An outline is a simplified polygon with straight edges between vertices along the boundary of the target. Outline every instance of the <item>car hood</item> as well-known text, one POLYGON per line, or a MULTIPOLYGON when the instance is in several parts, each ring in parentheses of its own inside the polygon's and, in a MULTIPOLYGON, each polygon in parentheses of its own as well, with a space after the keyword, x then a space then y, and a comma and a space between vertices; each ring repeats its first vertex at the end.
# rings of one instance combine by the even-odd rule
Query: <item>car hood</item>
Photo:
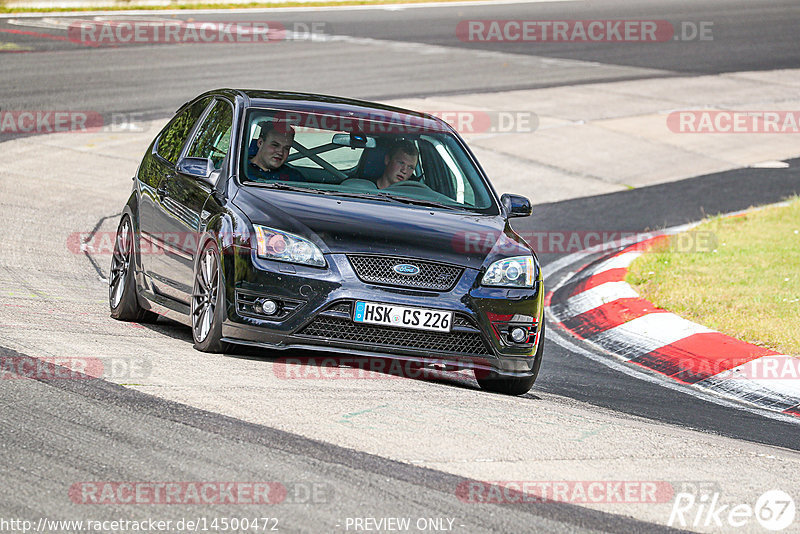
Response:
POLYGON ((502 216, 477 215, 465 212, 434 209, 384 202, 244 186, 236 195, 232 202, 254 223, 298 234, 312 241, 325 253, 354 253, 401 256, 445 262, 476 269, 500 257, 530 254, 531 250, 502 216))

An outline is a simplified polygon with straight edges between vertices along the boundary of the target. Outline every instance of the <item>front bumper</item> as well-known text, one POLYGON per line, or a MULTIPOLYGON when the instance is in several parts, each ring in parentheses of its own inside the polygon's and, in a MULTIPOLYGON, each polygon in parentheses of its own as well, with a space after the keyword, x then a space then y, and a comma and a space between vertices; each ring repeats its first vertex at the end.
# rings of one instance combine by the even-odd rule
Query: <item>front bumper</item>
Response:
POLYGON ((455 287, 445 292, 405 288, 366 283, 359 279, 345 254, 326 254, 329 266, 325 269, 289 264, 257 258, 250 249, 239 249, 230 254, 223 254, 226 283, 226 320, 223 324, 222 334, 225 341, 274 349, 310 349, 364 356, 388 357, 421 362, 451 362, 457 366, 493 371, 506 375, 523 376, 533 374, 538 367, 534 358, 540 338, 544 293, 540 278, 532 289, 485 288, 478 284, 479 271, 465 268, 455 287), (454 311, 452 332, 446 333, 355 323, 352 319, 353 305, 359 300, 454 311), (280 310, 275 317, 266 317, 254 312, 251 303, 258 298, 267 298, 280 302, 280 310), (508 324, 527 324, 530 334, 525 343, 513 343, 506 334, 508 324))

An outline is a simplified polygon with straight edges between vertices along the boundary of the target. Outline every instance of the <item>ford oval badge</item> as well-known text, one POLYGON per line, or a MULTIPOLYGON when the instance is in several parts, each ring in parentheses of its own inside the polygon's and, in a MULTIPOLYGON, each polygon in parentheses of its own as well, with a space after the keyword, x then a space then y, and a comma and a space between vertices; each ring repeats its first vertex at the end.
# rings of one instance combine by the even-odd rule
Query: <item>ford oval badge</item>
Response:
POLYGON ((409 264, 398 264, 393 267, 394 271, 398 274, 409 276, 417 275, 420 271, 419 267, 409 264))

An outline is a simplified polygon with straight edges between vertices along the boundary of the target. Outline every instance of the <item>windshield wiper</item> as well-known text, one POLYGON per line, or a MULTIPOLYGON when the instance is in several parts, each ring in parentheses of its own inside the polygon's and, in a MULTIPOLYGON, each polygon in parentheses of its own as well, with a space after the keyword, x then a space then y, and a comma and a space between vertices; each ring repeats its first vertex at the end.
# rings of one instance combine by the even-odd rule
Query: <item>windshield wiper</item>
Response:
POLYGON ((423 206, 440 208, 450 210, 462 210, 466 208, 457 207, 434 201, 393 195, 385 192, 364 193, 330 190, 322 190, 309 187, 295 186, 277 182, 271 183, 255 182, 261 187, 288 191, 303 192, 309 192, 322 195, 331 196, 338 196, 350 198, 356 198, 423 206))
POLYGON ((441 208, 451 210, 463 210, 467 208, 464 208, 450 205, 431 200, 420 199, 390 194, 388 193, 379 193, 380 196, 390 199, 394 201, 406 204, 441 208))
POLYGON ((381 196, 376 193, 363 193, 340 191, 325 191, 325 193, 334 196, 340 196, 350 198, 356 198, 363 199, 376 200, 386 202, 392 202, 390 198, 385 196, 381 196))
POLYGON ((282 183, 276 182, 269 183, 261 182, 252 182, 261 187, 272 189, 303 192, 316 192, 319 191, 312 188, 310 188, 290 185, 282 183))
POLYGON ((393 199, 387 195, 380 196, 376 194, 349 192, 332 190, 325 190, 308 187, 294 186, 281 183, 270 183, 256 182, 260 186, 265 188, 301 192, 307 192, 329 196, 339 196, 351 198, 358 198, 376 200, 390 203, 393 199))

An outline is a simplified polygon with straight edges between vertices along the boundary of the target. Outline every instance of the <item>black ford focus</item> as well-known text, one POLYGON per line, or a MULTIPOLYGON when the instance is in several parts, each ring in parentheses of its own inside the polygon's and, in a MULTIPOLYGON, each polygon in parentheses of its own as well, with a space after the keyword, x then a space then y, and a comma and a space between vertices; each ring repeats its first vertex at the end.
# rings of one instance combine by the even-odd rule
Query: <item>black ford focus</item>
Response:
POLYGON ((275 350, 312 349, 359 356, 396 358, 424 365, 434 363, 473 369, 482 389, 519 395, 531 389, 541 365, 544 340, 542 276, 534 250, 510 228, 509 218, 529 215, 532 207, 525 197, 497 194, 466 144, 447 123, 426 114, 360 101, 319 95, 279 92, 220 90, 204 94, 184 105, 151 144, 140 165, 118 229, 109 282, 110 314, 120 320, 148 321, 162 315, 190 326, 197 350, 220 353, 236 343, 275 350))

